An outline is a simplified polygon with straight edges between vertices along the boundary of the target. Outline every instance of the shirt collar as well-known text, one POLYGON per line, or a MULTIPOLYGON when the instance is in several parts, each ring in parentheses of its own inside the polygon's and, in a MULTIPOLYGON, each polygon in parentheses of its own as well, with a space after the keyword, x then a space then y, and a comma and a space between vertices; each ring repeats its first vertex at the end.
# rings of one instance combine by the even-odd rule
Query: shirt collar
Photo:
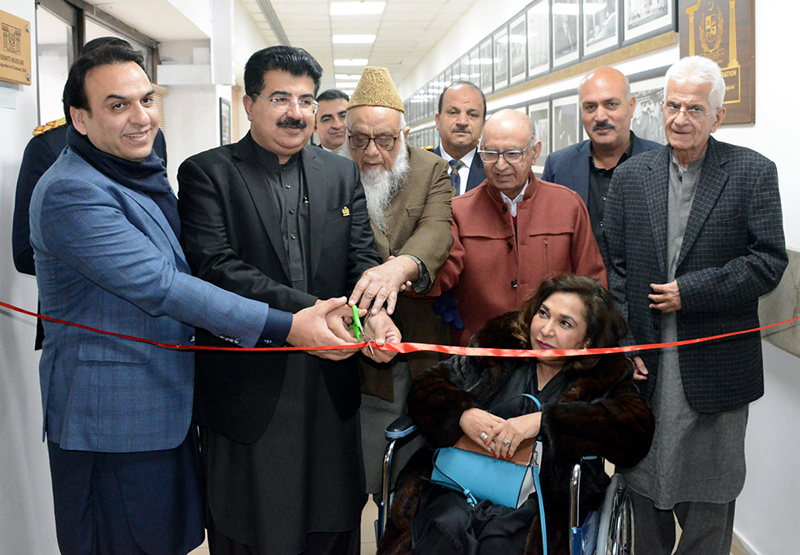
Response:
MULTIPOLYGON (((477 147, 473 149, 460 159, 467 168, 471 168, 471 166, 477 151, 477 147)), ((448 154, 440 142, 439 148, 442 158, 449 163, 449 161, 454 158, 448 154)))
POLYGON ((511 213, 511 215, 515 217, 517 213, 517 203, 523 200, 525 193, 527 188, 530 183, 530 180, 528 180, 523 188, 517 196, 512 200, 501 191, 499 191, 503 202, 509 205, 511 213))

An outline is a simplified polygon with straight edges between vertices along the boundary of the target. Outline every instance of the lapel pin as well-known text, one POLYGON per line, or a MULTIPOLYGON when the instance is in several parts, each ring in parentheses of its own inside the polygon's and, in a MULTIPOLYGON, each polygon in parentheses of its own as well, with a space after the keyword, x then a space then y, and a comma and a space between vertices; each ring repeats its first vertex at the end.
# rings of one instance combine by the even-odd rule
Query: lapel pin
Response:
POLYGON ((342 215, 343 217, 347 217, 350 216, 350 211, 348 207, 346 206, 342 208, 342 215))

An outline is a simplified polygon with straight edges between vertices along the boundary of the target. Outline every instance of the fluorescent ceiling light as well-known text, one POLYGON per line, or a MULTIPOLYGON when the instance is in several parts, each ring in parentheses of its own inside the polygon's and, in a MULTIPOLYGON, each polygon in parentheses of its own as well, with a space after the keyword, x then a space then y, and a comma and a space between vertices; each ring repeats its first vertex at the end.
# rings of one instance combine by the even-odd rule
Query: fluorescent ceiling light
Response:
POLYGON ((337 81, 335 85, 337 89, 339 89, 343 90, 347 88, 353 88, 355 87, 357 83, 351 81, 341 82, 337 81))
POLYGON ((381 2, 364 1, 360 2, 334 2, 330 4, 330 16, 375 15, 382 14, 385 8, 386 2, 381 2))
POLYGON ((368 63, 368 59, 334 59, 334 66, 366 66, 368 63))
POLYGON ((361 76, 360 74, 335 74, 335 79, 340 80, 359 80, 361 76))
POLYGON ((337 44, 371 44, 376 40, 376 35, 372 34, 355 34, 351 35, 332 35, 332 43, 337 44))

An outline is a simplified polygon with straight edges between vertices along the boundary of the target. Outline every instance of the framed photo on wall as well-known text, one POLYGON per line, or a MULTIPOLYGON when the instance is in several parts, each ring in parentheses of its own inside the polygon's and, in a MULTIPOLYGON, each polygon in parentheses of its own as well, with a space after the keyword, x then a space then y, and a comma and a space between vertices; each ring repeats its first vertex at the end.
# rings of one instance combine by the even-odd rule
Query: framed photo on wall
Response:
POLYGON ((220 145, 224 146, 232 143, 232 127, 231 104, 228 100, 221 98, 219 99, 220 119, 220 145))
POLYGON ((583 30, 582 36, 584 57, 594 55, 615 48, 619 45, 620 32, 619 18, 620 14, 619 4, 620 0, 582 0, 583 30))
POLYGON ((508 40, 510 55, 510 71, 509 84, 514 84, 523 81, 526 76, 527 65, 526 60, 527 46, 526 17, 524 13, 515 20, 510 23, 509 28, 508 40))
POLYGON ((553 3, 552 14, 553 67, 563 66, 579 59, 579 12, 580 8, 578 0, 561 0, 553 3))
POLYGON ((486 94, 492 93, 493 89, 493 71, 494 67, 493 58, 492 37, 488 37, 484 41, 480 43, 480 56, 481 90, 486 94))
POLYGON ((575 144, 581 140, 580 125, 579 98, 577 94, 572 94, 552 100, 552 124, 551 143, 552 153, 570 145, 575 144))
POLYGON ((550 152, 550 102, 546 100, 528 104, 528 115, 534 123, 536 134, 536 138, 542 142, 542 147, 540 153, 539 159, 533 167, 534 172, 539 176, 543 173, 545 161, 550 152))
POLYGON ((675 0, 625 0, 623 17, 624 44, 628 44, 675 29, 675 0))
POLYGON ((459 78, 455 80, 467 81, 471 81, 470 74, 470 61, 469 54, 467 54, 462 57, 460 64, 460 68, 458 77, 459 78))
POLYGON ((631 129, 639 138, 655 141, 666 145, 662 107, 662 102, 664 98, 664 77, 667 67, 641 74, 630 76, 631 92, 636 101, 631 122, 631 129))
POLYGON ((550 26, 551 22, 550 5, 549 0, 540 0, 528 8, 526 14, 527 24, 528 74, 529 79, 547 72, 550 68, 550 26))
POLYGON ((504 27, 493 34, 494 56, 494 90, 496 91, 509 85, 509 41, 508 28, 504 27))
POLYGON ((469 54, 469 59, 468 80, 475 84, 478 88, 482 88, 481 83, 481 63, 479 47, 474 47, 469 54))

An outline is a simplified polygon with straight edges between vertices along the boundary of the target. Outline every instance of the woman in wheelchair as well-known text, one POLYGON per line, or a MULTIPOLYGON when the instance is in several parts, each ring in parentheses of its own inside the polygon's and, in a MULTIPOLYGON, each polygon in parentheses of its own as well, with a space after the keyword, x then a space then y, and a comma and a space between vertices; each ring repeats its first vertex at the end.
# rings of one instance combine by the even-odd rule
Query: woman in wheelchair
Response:
MULTIPOLYGON (((573 358, 515 358, 454 356, 417 377, 408 398, 409 413, 431 448, 453 446, 463 434, 485 448, 490 456, 510 458, 523 439, 542 437, 541 486, 549 554, 568 554, 569 483, 572 467, 584 457, 602 457, 619 467, 632 467, 649 451, 654 428, 653 414, 634 383, 632 365, 621 353, 573 358), (541 412, 526 398, 517 396, 522 393, 534 395, 544 407, 541 412), (503 403, 502 412, 489 410, 503 403)), ((484 500, 472 507, 461 493, 431 483, 431 450, 421 449, 400 474, 386 532, 379 542, 378 554, 414 553, 419 554, 540 554, 543 550, 538 494, 534 493, 516 510, 484 500)), ((543 282, 518 311, 491 320, 471 339, 471 346, 516 349, 557 349, 616 347, 626 333, 626 324, 609 293, 593 279, 566 274, 543 282)), ((581 518, 601 504, 608 481, 600 458, 585 463, 581 483, 581 518)))

